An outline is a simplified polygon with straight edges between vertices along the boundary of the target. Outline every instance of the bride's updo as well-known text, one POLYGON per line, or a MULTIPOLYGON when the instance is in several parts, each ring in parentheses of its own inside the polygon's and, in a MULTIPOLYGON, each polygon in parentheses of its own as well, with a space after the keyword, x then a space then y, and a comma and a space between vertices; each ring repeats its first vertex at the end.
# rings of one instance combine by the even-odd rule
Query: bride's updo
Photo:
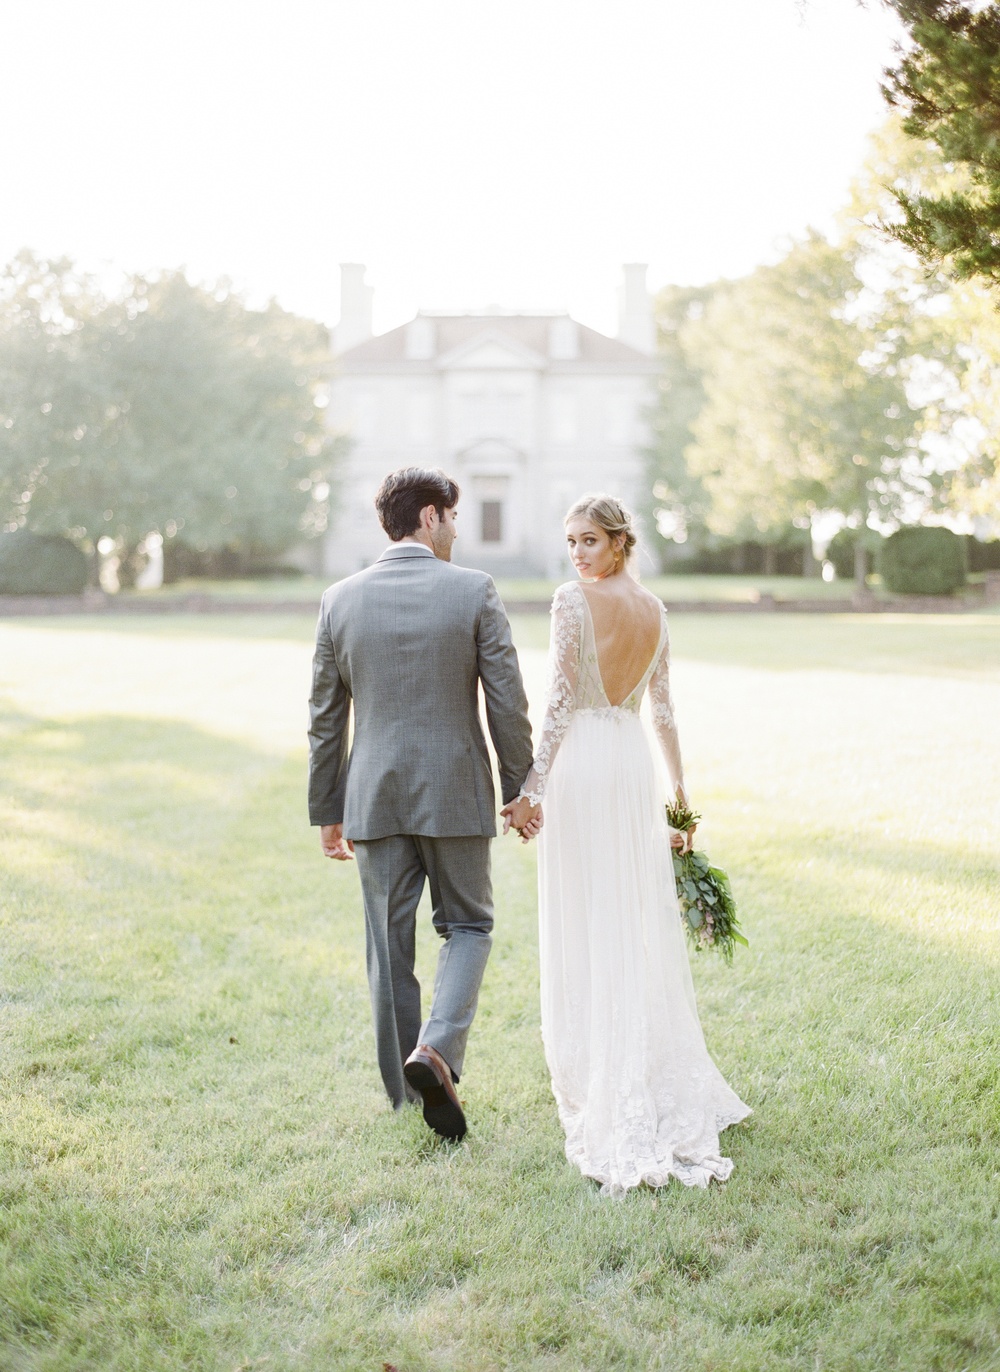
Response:
POLYGON ((637 543, 633 516, 619 500, 612 496, 603 493, 583 496, 571 506, 565 517, 565 521, 578 517, 584 517, 608 534, 612 541, 623 537, 622 549, 627 564, 637 543))

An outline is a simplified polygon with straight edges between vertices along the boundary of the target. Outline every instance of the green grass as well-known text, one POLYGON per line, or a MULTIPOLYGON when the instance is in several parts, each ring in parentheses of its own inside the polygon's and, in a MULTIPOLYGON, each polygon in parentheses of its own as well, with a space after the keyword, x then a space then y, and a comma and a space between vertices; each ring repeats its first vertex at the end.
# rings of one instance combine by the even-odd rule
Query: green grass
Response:
POLYGON ((237 601, 244 600, 271 602, 313 600, 318 604, 322 593, 330 583, 330 578, 303 575, 285 577, 226 579, 188 578, 167 584, 157 589, 124 592, 131 599, 155 601, 187 598, 191 596, 209 595, 237 601))
MULTIPOLYGON (((741 576, 701 575, 647 576, 642 581, 657 594, 667 599, 748 602, 768 593, 780 600, 849 600, 853 590, 851 583, 839 582, 827 583, 818 578, 753 575, 741 576)), ((235 600, 288 601, 318 599, 329 582, 321 577, 217 580, 192 579, 167 585, 158 590, 126 593, 132 598, 158 600, 208 594, 235 600)), ((540 578, 498 578, 501 595, 510 600, 549 600, 558 582, 540 578)))
MULTIPOLYGON (((464 1146, 437 1146, 415 1112, 390 1113, 374 1070, 356 872, 322 861, 304 817, 301 733, 310 651, 308 618, 155 619, 0 624, 0 1023, 0 1368, 14 1372, 189 1370, 476 1372, 486 1369, 949 1372, 1000 1367, 1000 1140, 996 758, 1000 741, 1000 623, 997 619, 677 616, 673 626, 676 689, 689 772, 710 852, 731 871, 752 945, 731 970, 700 957, 693 966, 709 1047, 755 1114, 723 1140, 737 1167, 727 1186, 693 1194, 677 1186, 606 1202, 565 1163, 538 1040, 533 849, 496 844, 498 935, 462 1084, 472 1128, 464 1146)), ((516 623, 533 696, 542 678, 542 620, 516 623)), ((436 952, 425 919, 419 957, 426 973, 436 952)))
MULTIPOLYGON (((642 584, 669 602, 701 602, 749 604, 769 595, 779 602, 813 602, 850 601, 854 592, 853 583, 843 581, 825 582, 818 578, 754 575, 690 575, 644 575, 642 584)), ((251 580, 189 580, 164 586, 158 590, 126 593, 128 599, 155 602, 205 595, 230 601, 283 602, 318 602, 329 579, 304 577, 251 580)), ((558 582, 540 578, 497 578, 500 593, 507 602, 528 601, 549 602, 558 582)), ((870 588, 876 599, 890 601, 894 598, 883 590, 878 577, 872 577, 870 588)), ((966 597, 975 606, 982 575, 971 577, 966 597)), ((989 613, 1000 613, 1000 607, 990 607, 989 613)))
MULTIPOLYGON (((851 599, 853 584, 841 581, 828 583, 819 578, 754 575, 737 576, 688 574, 682 575, 657 575, 643 572, 642 583, 655 594, 669 601, 714 601, 750 603, 766 593, 782 601, 799 600, 822 601, 851 599)), ((500 579, 497 583, 506 599, 549 599, 558 583, 554 581, 535 579, 500 579)), ((567 580, 572 575, 567 568, 567 580)))

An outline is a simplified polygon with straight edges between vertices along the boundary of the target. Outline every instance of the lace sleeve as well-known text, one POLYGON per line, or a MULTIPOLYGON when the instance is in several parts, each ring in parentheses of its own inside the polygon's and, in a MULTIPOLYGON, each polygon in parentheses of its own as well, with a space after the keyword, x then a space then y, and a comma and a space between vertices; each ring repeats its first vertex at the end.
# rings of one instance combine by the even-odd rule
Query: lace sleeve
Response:
POLYGON ((679 740, 669 679, 670 650, 669 634, 665 632, 662 650, 649 683, 649 696, 653 726, 667 765, 672 791, 687 799, 679 740))
POLYGON ((546 710, 534 763, 520 792, 535 805, 542 800, 552 764, 575 709, 580 667, 584 608, 579 591, 570 583, 558 588, 553 599, 551 618, 551 635, 546 696, 546 710))

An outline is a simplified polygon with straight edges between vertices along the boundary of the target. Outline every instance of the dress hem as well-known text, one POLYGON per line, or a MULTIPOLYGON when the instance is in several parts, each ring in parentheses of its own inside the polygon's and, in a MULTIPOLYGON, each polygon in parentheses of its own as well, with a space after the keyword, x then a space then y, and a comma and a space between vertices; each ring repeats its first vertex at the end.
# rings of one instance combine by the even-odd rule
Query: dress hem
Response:
MULTIPOLYGON (((731 1159, 717 1154, 707 1154, 697 1160, 680 1157, 672 1153, 669 1158, 652 1156, 629 1165, 626 1179, 619 1173, 614 1177, 608 1168, 592 1164, 580 1150, 574 1150, 568 1142, 565 1149, 567 1160, 579 1169, 583 1176, 600 1184, 600 1194, 614 1198, 622 1198, 628 1191, 644 1185, 653 1189, 663 1187, 673 1178, 686 1187, 706 1189, 713 1180, 721 1184, 730 1178, 734 1165, 731 1159)), ((740 1122, 753 1113, 748 1106, 741 1111, 729 1113, 716 1119, 716 1132, 720 1133, 732 1125, 740 1122)))

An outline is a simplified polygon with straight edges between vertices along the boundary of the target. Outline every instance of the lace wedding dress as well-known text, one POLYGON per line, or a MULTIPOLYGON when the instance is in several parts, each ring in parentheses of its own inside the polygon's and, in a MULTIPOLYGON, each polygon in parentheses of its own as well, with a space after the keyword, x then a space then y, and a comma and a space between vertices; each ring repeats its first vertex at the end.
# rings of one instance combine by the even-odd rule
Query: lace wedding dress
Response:
POLYGON ((669 682, 669 645, 665 607, 661 607, 658 649, 640 681, 624 701, 612 707, 603 688, 589 603, 580 583, 568 583, 557 590, 553 603, 547 708, 534 766, 522 791, 534 801, 544 800, 545 823, 539 838, 539 899, 542 1033, 569 1160, 614 1196, 642 1183, 660 1187, 673 1175, 688 1187, 728 1178, 733 1164, 720 1154, 719 1132, 750 1113, 710 1059, 701 1030, 676 895, 662 785, 638 710, 648 686, 654 728, 674 787, 684 781, 669 682))

